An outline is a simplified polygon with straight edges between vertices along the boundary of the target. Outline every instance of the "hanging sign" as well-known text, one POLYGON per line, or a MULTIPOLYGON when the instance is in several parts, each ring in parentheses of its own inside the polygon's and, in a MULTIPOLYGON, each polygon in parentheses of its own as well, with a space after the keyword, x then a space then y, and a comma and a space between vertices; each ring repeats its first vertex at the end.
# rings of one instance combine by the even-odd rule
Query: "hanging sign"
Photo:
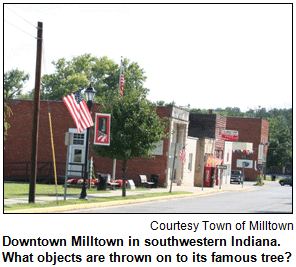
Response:
POLYGON ((216 158, 212 156, 207 156, 206 163, 205 161, 205 166, 210 167, 216 167, 217 165, 221 165, 223 161, 222 159, 216 158))
POLYGON ((110 130, 111 120, 111 116, 110 114, 96 113, 95 116, 95 129, 94 144, 97 145, 105 145, 109 146, 110 144, 110 130))
POLYGON ((222 139, 224 140, 233 141, 237 141, 238 139, 238 131, 232 130, 222 130, 222 139))

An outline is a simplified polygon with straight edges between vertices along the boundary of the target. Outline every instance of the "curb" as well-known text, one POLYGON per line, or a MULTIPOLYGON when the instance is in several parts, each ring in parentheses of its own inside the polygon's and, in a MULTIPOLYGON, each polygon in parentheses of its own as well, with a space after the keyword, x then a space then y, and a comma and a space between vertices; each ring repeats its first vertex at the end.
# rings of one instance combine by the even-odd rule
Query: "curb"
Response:
POLYGON ((4 211, 4 214, 13 214, 18 213, 16 214, 37 213, 57 213, 59 212, 83 209, 95 208, 115 206, 126 205, 130 204, 139 203, 149 202, 162 200, 178 198, 195 197, 205 195, 230 191, 241 191, 254 190, 253 186, 248 188, 232 189, 224 190, 218 189, 211 191, 204 191, 196 193, 167 196, 154 197, 138 199, 133 199, 113 201, 108 202, 94 203, 76 204, 72 205, 60 206, 45 208, 35 208, 18 210, 4 211))

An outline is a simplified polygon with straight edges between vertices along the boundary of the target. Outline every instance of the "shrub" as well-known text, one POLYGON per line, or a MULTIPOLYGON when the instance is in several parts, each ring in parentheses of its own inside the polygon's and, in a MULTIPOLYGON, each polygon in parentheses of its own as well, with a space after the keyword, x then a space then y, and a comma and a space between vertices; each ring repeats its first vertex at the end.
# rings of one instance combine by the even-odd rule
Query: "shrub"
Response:
POLYGON ((258 175, 257 179, 257 183, 258 185, 262 185, 263 183, 263 179, 262 175, 258 175))

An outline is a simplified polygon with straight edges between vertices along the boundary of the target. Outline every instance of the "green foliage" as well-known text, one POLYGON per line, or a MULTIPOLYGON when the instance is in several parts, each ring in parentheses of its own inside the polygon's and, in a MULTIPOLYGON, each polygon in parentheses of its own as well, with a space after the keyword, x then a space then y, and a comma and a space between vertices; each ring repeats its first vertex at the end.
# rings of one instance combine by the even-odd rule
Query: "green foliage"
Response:
POLYGON ((269 139, 268 162, 268 167, 282 166, 283 168, 288 163, 292 163, 292 134, 291 129, 292 131, 291 125, 287 119, 284 116, 280 115, 278 116, 269 118, 270 127, 269 134, 269 139))
POLYGON ((209 114, 209 111, 205 109, 199 109, 193 108, 195 109, 191 109, 190 112, 192 114, 209 114))
POLYGON ((24 94, 20 94, 18 98, 18 99, 29 100, 33 100, 34 98, 34 89, 24 94))
POLYGON ((93 145, 92 148, 95 153, 104 158, 123 160, 123 178, 122 196, 126 197, 125 174, 127 166, 127 161, 133 158, 148 158, 152 156, 152 151, 161 140, 167 137, 165 133, 167 126, 166 119, 161 119, 156 112, 156 106, 153 106, 143 95, 141 91, 134 90, 125 91, 123 97, 124 98, 116 97, 108 104, 103 105, 100 112, 111 114, 111 123, 110 146, 99 146, 93 145))
MULTIPOLYGON (((53 62, 55 69, 55 73, 42 76, 41 93, 41 99, 55 100, 59 100, 63 97, 82 88, 86 88, 90 82, 96 91, 96 96, 94 102, 111 102, 115 97, 119 97, 119 84, 120 66, 106 57, 99 58, 95 57, 90 54, 83 54, 85 55, 78 56, 69 61, 63 58, 53 62)), ((134 62, 131 63, 128 59, 123 59, 123 68, 125 80, 124 91, 125 93, 135 90, 146 96, 148 90, 142 86, 146 78, 144 75, 144 70, 140 68, 138 64, 134 62)))
POLYGON ((174 106, 177 104, 175 103, 177 102, 173 101, 169 103, 165 103, 167 102, 160 100, 162 101, 157 101, 156 100, 155 105, 160 106, 170 106, 170 105, 174 106))
POLYGON ((263 183, 263 176, 262 175, 258 175, 257 178, 257 185, 262 185, 263 183))
POLYGON ((21 95, 25 82, 29 80, 29 74, 25 74, 25 72, 17 69, 11 69, 13 70, 4 73, 4 99, 10 99, 17 98, 21 95))
POLYGON ((122 160, 129 160, 135 157, 140 158, 145 158, 150 157, 156 143, 160 142, 163 138, 167 137, 165 131, 167 127, 167 123, 156 114, 156 106, 152 107, 150 102, 146 99, 140 96, 139 92, 134 91, 134 92, 125 93, 123 99, 116 98, 109 104, 103 105, 101 112, 111 114, 111 135, 110 146, 93 146, 93 151, 102 157, 106 158, 122 160))
POLYGON ((7 134, 8 130, 10 127, 10 126, 7 121, 7 117, 9 117, 12 113, 12 111, 10 107, 4 102, 4 141, 5 141, 7 134))
MULTIPOLYGON (((218 108, 213 111, 214 114, 218 114, 224 116, 231 116, 251 118, 263 118, 269 122, 269 144, 267 160, 267 165, 269 170, 277 166, 286 166, 286 164, 292 162, 292 109, 272 109, 268 111, 266 109, 259 106, 258 109, 251 109, 243 113, 238 107, 232 108, 228 107, 225 109, 218 108)), ((196 114, 209 114, 209 110, 191 109, 189 113, 196 114)))

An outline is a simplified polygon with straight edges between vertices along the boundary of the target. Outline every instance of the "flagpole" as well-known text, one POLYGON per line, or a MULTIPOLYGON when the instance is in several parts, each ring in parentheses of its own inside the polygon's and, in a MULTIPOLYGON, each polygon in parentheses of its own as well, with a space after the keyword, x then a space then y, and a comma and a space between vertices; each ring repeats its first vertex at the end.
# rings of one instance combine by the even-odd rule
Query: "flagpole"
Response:
MULTIPOLYGON (((123 56, 121 56, 121 64, 120 68, 119 83, 119 91, 121 94, 121 77, 123 70, 123 66, 122 62, 123 56)), ((116 159, 113 159, 113 168, 112 179, 114 180, 116 179, 115 174, 116 176, 116 159)))
POLYGON ((52 125, 51 118, 51 114, 50 112, 48 113, 49 117, 50 130, 51 138, 52 149, 53 159, 54 171, 55 183, 55 187, 57 203, 58 203, 58 199, 57 184, 57 180, 56 163, 55 156, 54 143, 53 138, 52 125))
POLYGON ((121 76, 123 68, 122 61, 123 57, 121 55, 121 64, 120 69, 119 82, 119 91, 120 89, 121 85, 120 87, 121 81, 121 76))
POLYGON ((123 57, 121 55, 121 65, 120 69, 119 82, 119 89, 121 97, 121 100, 123 96, 123 92, 122 87, 123 87, 122 83, 123 69, 123 60, 122 62, 123 57))

